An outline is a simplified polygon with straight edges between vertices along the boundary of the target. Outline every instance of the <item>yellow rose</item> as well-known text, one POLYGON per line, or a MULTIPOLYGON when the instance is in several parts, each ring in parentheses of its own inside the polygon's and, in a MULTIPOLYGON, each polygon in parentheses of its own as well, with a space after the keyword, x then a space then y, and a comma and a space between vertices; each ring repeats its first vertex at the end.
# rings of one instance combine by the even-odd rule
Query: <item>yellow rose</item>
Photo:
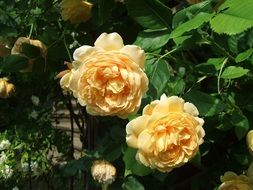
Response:
MULTIPOLYGON (((19 37, 15 43, 11 51, 11 54, 16 55, 14 54, 23 55, 22 45, 25 44, 33 45, 34 46, 40 49, 40 55, 44 58, 45 58, 47 53, 47 49, 46 47, 41 41, 37 40, 32 40, 28 38, 24 37, 19 37)), ((24 69, 20 71, 23 72, 30 72, 32 71, 32 67, 33 65, 34 59, 29 59, 28 66, 24 69)))
POLYGON ((253 190, 253 187, 248 177, 244 175, 241 175, 239 176, 233 172, 227 172, 223 175, 225 176, 221 176, 221 182, 224 182, 219 186, 218 190, 253 190))
POLYGON ((137 161, 138 161, 146 166, 157 169, 162 172, 169 172, 173 169, 179 167, 187 162, 195 155, 198 150, 199 146, 203 141, 205 133, 202 127, 204 120, 198 117, 198 110, 194 105, 188 102, 185 103, 183 99, 176 96, 167 97, 164 93, 160 99, 152 102, 144 108, 142 116, 136 118, 128 123, 126 127, 126 134, 127 132, 126 140, 127 144, 132 147, 138 149, 136 156, 137 161))
POLYGON ((91 14, 92 4, 86 1, 80 0, 63 0, 60 5, 62 10, 61 14, 64 21, 68 20, 72 23, 78 23, 85 22, 90 19, 91 14))
POLYGON ((7 98, 11 96, 15 91, 15 86, 13 84, 9 83, 7 78, 0 78, 0 98, 7 98))
POLYGON ((66 76, 63 76, 60 82, 64 86, 70 89, 81 105, 86 107, 88 113, 92 115, 109 116, 118 116, 125 119, 129 114, 137 112, 141 103, 142 94, 146 92, 148 88, 148 79, 146 75, 143 71, 145 55, 143 50, 141 50, 138 46, 132 45, 128 45, 124 46, 123 41, 120 35, 116 33, 107 34, 103 33, 97 39, 94 47, 88 46, 83 46, 75 50, 73 57, 74 57, 73 68, 66 76))
POLYGON ((253 157, 253 130, 252 130, 248 132, 246 139, 247 144, 249 151, 249 152, 253 157))

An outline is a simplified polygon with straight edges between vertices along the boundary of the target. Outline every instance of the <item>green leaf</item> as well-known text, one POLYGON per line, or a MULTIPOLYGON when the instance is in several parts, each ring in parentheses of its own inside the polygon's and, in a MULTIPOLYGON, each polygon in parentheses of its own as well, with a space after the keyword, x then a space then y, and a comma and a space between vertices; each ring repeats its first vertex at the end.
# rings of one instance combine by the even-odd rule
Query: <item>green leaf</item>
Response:
POLYGON ((207 22, 212 18, 213 14, 205 13, 202 12, 202 13, 197 14, 194 18, 180 25, 175 29, 171 32, 171 34, 170 38, 175 38, 181 36, 186 32, 188 32, 194 29, 196 29, 200 27, 200 26, 206 22, 207 22))
POLYGON ((231 118, 231 124, 235 127, 235 131, 236 135, 239 140, 243 138, 247 133, 249 129, 249 122, 246 116, 241 113, 239 112, 241 111, 235 111, 237 112, 233 112, 233 114, 231 118))
POLYGON ((184 36, 180 36, 173 39, 176 45, 179 46, 185 42, 187 40, 193 37, 191 36, 193 35, 186 35, 184 36))
POLYGON ((236 62, 238 63, 243 61, 247 59, 252 55, 253 51, 252 47, 251 49, 249 49, 237 55, 237 57, 235 59, 236 62))
POLYGON ((231 115, 227 114, 220 114, 219 116, 220 120, 219 118, 219 124, 216 128, 222 131, 226 131, 231 130, 232 127, 233 129, 233 124, 232 126, 230 122, 231 118, 231 115))
POLYGON ((152 75, 153 70, 154 68, 154 64, 155 64, 157 60, 157 56, 151 54, 147 54, 145 58, 145 65, 144 63, 145 69, 145 73, 148 75, 149 79, 152 75))
POLYGON ((172 29, 170 28, 172 17, 172 11, 162 3, 160 1, 156 0, 125 0, 125 3, 128 10, 129 15, 133 17, 137 22, 145 28, 154 29, 164 29, 162 28, 172 29))
POLYGON ((237 35, 231 35, 233 36, 229 36, 228 41, 227 40, 229 50, 233 52, 234 53, 238 53, 238 45, 240 38, 239 39, 237 35))
POLYGON ((181 10, 177 12, 173 18, 173 20, 172 24, 173 28, 175 28, 181 24, 189 20, 190 15, 192 17, 196 15, 201 12, 212 12, 211 1, 208 0, 197 4, 192 5, 181 10))
POLYGON ((230 66, 226 68, 225 68, 221 76, 221 78, 226 79, 233 79, 241 77, 248 73, 249 71, 248 69, 244 69, 243 67, 230 66))
POLYGON ((219 99, 206 93, 194 90, 192 90, 185 95, 186 100, 192 103, 196 106, 199 111, 199 114, 202 116, 213 116, 218 114, 224 110, 226 109, 226 105, 219 99))
POLYGON ((250 30, 247 35, 247 45, 251 47, 253 47, 253 29, 250 29, 250 30))
POLYGON ((253 27, 253 16, 252 11, 253 13, 253 1, 251 0, 232 0, 230 1, 226 1, 225 5, 223 5, 221 9, 223 9, 228 8, 225 10, 223 10, 219 13, 210 21, 211 27, 214 31, 220 34, 223 33, 230 35, 232 35, 240 33, 252 27, 253 27))
POLYGON ((150 168, 146 167, 145 166, 138 163, 135 158, 137 150, 136 150, 132 148, 128 147, 125 152, 124 155, 123 159, 125 164, 125 176, 126 176, 130 174, 135 174, 139 176, 145 176, 151 173, 153 171, 150 168))
POLYGON ((29 60, 26 57, 18 55, 11 55, 4 57, 3 61, 0 65, 0 70, 4 72, 15 72, 19 71, 27 66, 29 60))
POLYGON ((120 146, 123 145, 119 143, 115 144, 117 143, 113 144, 112 144, 107 147, 104 151, 103 153, 104 157, 104 159, 108 160, 109 161, 114 161, 120 157, 121 155, 121 151, 122 147, 120 146))
POLYGON ((162 47, 169 41, 169 37, 170 33, 169 30, 165 29, 167 30, 146 30, 139 33, 137 38, 134 44, 138 45, 139 46, 144 50, 147 52, 151 52, 156 50, 162 47))
POLYGON ((83 157, 78 160, 72 160, 67 163, 62 169, 63 169, 63 174, 66 176, 74 176, 78 171, 79 170, 86 170, 90 169, 91 163, 92 163, 90 158, 88 157, 83 157))
POLYGON ((251 160, 250 158, 249 160, 249 156, 246 154, 234 154, 235 159, 242 165, 246 165, 245 166, 250 164, 251 160))
POLYGON ((145 190, 144 186, 135 178, 132 176, 128 176, 130 177, 127 177, 123 185, 123 189, 126 190, 145 190))
POLYGON ((218 70, 220 69, 223 62, 225 58, 209 58, 206 63, 202 63, 195 66, 196 71, 197 71, 204 74, 209 75, 216 75, 218 70))
POLYGON ((182 94, 184 92, 185 86, 185 81, 181 78, 177 77, 174 81, 170 81, 168 84, 168 89, 169 93, 176 95, 182 94))
POLYGON ((190 164, 191 163, 195 166, 200 167, 201 165, 201 155, 199 151, 198 151, 194 157, 190 160, 190 164))
POLYGON ((167 86, 168 82, 170 78, 170 76, 168 64, 165 60, 158 60, 155 64, 151 79, 150 80, 150 81, 153 85, 155 88, 157 92, 157 98, 159 98, 162 94, 167 86))
POLYGON ((38 7, 34 8, 36 9, 31 9, 30 13, 34 15, 40 15, 42 13, 42 9, 41 9, 38 7))

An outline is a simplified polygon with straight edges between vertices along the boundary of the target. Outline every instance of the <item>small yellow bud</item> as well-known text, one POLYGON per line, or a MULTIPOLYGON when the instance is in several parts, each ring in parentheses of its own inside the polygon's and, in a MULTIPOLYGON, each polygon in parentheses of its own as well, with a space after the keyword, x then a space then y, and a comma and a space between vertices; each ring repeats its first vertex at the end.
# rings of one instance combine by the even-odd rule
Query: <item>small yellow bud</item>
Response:
POLYGON ((8 84, 8 79, 6 78, 0 78, 0 98, 9 98, 15 91, 15 86, 13 84, 9 83, 8 84))
POLYGON ((91 173, 94 180, 101 184, 103 190, 106 190, 108 185, 112 183, 115 179, 116 175, 116 169, 112 164, 107 161, 103 160, 98 160, 94 162, 91 168, 91 173))

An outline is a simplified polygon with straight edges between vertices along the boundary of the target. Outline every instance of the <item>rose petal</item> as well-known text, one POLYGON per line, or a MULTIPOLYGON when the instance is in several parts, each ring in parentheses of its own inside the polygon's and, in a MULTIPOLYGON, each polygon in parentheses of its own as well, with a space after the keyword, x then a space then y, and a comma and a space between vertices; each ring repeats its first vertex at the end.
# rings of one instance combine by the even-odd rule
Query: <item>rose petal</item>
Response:
POLYGON ((146 128, 149 116, 145 115, 143 115, 129 122, 126 127, 126 131, 127 135, 126 140, 128 145, 135 148, 138 148, 137 139, 140 133, 146 128))
POLYGON ((183 111, 184 101, 183 99, 176 96, 172 96, 168 98, 166 98, 163 96, 162 95, 161 99, 154 109, 153 112, 159 112, 165 114, 167 114, 169 112, 181 112, 183 111))
POLYGON ((123 47, 120 51, 126 54, 136 63, 143 69, 144 68, 145 54, 143 50, 139 47, 135 45, 127 45, 123 47))
POLYGON ((136 155, 136 160, 142 163, 143 165, 148 166, 149 166, 148 159, 146 159, 146 158, 139 150, 136 155))
POLYGON ((60 81, 60 85, 64 90, 65 88, 65 90, 69 88, 69 85, 71 77, 71 71, 68 71, 68 73, 65 73, 61 79, 60 81))
POLYGON ((184 105, 184 110, 187 114, 188 113, 193 116, 198 116, 199 114, 199 112, 195 105, 191 104, 193 103, 186 102, 184 105))
POLYGON ((81 62, 84 58, 92 53, 92 52, 97 51, 99 50, 97 48, 85 45, 83 46, 82 46, 78 48, 74 51, 73 56, 74 60, 79 61, 81 62))
POLYGON ((153 143, 151 142, 151 138, 152 136, 147 129, 143 131, 142 131, 139 136, 138 139, 138 146, 139 150, 140 150, 148 154, 148 153, 152 153, 153 151, 153 145, 152 147, 153 143))
POLYGON ((104 49, 105 51, 120 50, 123 46, 124 48, 123 40, 119 34, 114 32, 115 33, 106 34, 108 33, 102 33, 97 39, 94 44, 95 46, 96 47, 104 49))
POLYGON ((77 98, 78 94, 78 82, 80 78, 81 74, 79 70, 75 71, 70 71, 72 72, 72 76, 70 81, 69 82, 69 89, 73 92, 73 96, 77 98))
POLYGON ((143 112, 143 116, 144 114, 147 115, 152 115, 153 111, 153 110, 155 107, 159 102, 159 100, 154 100, 156 101, 153 101, 148 105, 144 107, 143 112))

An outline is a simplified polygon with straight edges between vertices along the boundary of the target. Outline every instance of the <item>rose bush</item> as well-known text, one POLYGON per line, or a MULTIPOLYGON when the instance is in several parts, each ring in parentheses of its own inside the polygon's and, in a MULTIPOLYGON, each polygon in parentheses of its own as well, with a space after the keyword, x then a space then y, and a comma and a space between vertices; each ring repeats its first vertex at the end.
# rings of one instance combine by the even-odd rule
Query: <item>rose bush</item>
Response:
POLYGON ((252 73, 253 69, 253 0, 93 0, 11 0, 0 2, 0 150, 0 189, 12 190, 49 189, 73 190, 84 189, 94 190, 100 187, 110 190, 151 190, 155 189, 186 190, 253 189, 252 155, 253 97, 249 87, 253 85, 252 73), (93 172, 92 167, 96 160, 101 160, 104 166, 93 172))

